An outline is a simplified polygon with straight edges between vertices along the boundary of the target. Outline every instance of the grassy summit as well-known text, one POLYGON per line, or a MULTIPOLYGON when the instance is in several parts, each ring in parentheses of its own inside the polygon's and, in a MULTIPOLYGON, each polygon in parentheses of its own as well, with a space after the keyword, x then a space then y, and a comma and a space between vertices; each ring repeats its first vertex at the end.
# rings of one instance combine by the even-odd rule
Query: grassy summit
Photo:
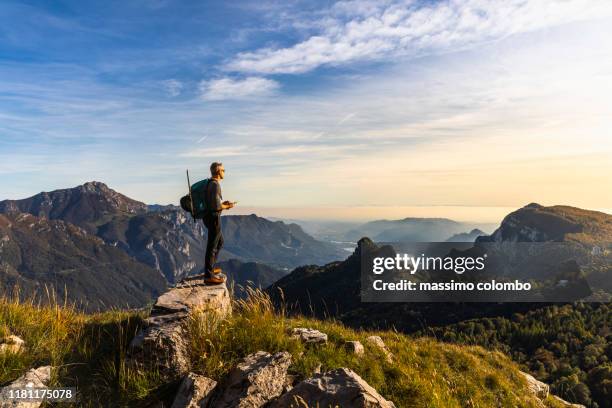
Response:
MULTIPOLYGON (((292 354, 294 361, 289 372, 299 376, 310 377, 320 364, 322 371, 340 367, 350 367, 386 398, 392 400, 399 407, 541 407, 536 398, 530 395, 516 365, 505 354, 487 351, 481 347, 453 345, 426 338, 416 339, 391 331, 380 332, 352 330, 335 321, 324 321, 301 317, 289 318, 283 312, 274 311, 268 295, 253 291, 247 300, 235 301, 232 317, 218 321, 203 313, 195 313, 187 322, 194 371, 219 380, 243 357, 258 350, 273 352, 285 350, 292 354), (289 337, 288 330, 294 327, 310 327, 328 333, 329 344, 314 347, 305 345, 289 337), (382 352, 368 345, 364 338, 371 335, 381 336, 394 356, 394 362, 388 362, 382 352), (345 340, 360 340, 366 348, 365 356, 358 357, 345 351, 343 345, 345 340)), ((143 372, 130 368, 124 363, 127 347, 147 313, 140 311, 113 311, 89 315, 80 313, 68 305, 41 306, 31 302, 20 302, 11 298, 0 298, 0 338, 14 333, 26 341, 26 350, 18 354, 0 354, 0 383, 11 381, 32 367, 48 364, 58 367, 53 376, 53 386, 78 386, 79 398, 78 406, 145 406, 154 400, 171 400, 177 384, 163 382, 155 372, 143 372)), ((547 405, 554 406, 550 396, 547 405)))

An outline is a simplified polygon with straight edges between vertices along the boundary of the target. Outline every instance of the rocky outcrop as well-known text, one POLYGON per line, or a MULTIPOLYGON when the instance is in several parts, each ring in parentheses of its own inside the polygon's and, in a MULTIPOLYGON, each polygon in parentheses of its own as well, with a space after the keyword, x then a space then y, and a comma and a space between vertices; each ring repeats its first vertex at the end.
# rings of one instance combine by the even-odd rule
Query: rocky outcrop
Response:
MULTIPOLYGON (((26 388, 42 388, 46 387, 50 380, 51 376, 51 366, 43 366, 38 368, 29 370, 25 374, 14 381, 5 388, 5 392, 9 388, 23 389, 26 388)), ((42 403, 42 401, 16 402, 17 401, 4 401, 0 400, 0 408, 38 408, 42 403)))
POLYGON ((520 371, 520 373, 526 381, 528 386, 528 390, 534 395, 540 399, 546 399, 548 396, 550 388, 549 385, 542 382, 534 378, 534 377, 527 373, 520 371))
POLYGON ((300 340, 305 343, 316 344, 322 344, 327 343, 328 338, 327 334, 321 332, 317 330, 309 328, 294 328, 292 331, 292 337, 300 340))
MULTIPOLYGON (((550 391, 550 386, 547 384, 536 379, 531 375, 525 372, 519 371, 526 381, 528 386, 528 391, 542 401, 546 400, 548 398, 550 391)), ((566 401, 555 395, 551 395, 554 400, 565 407, 570 408, 586 408, 584 405, 571 403, 566 401)))
POLYGON ((568 402, 557 396, 553 395, 552 397, 557 403, 562 405, 563 407, 572 408, 585 408, 587 407, 581 404, 576 404, 568 402))
POLYGON ((316 375, 299 383, 294 387, 271 404, 270 408, 295 408, 307 406, 331 407, 356 408, 395 408, 393 402, 386 400, 372 387, 353 371, 347 368, 341 368, 324 373, 316 375))
POLYGON ((171 408, 203 408, 207 407, 209 401, 212 393, 216 386, 217 382, 209 378, 193 373, 189 373, 183 380, 180 386, 171 408))
POLYGON ((262 350, 246 357, 235 369, 231 371, 223 386, 221 395, 214 400, 213 407, 220 408, 260 407, 281 394, 285 388, 288 368, 291 363, 291 355, 287 352, 279 352, 272 355, 262 350))
POLYGON ((0 346, 0 353, 18 353, 22 351, 25 343, 22 339, 14 335, 10 335, 1 341, 0 346))
POLYGON ((157 369, 164 376, 168 378, 177 378, 186 374, 190 368, 190 363, 187 340, 185 336, 185 321, 189 314, 195 311, 209 311, 223 317, 231 312, 231 301, 229 293, 225 284, 212 286, 207 286, 201 277, 196 277, 178 285, 159 297, 144 327, 131 342, 129 352, 129 360, 131 364, 157 369))

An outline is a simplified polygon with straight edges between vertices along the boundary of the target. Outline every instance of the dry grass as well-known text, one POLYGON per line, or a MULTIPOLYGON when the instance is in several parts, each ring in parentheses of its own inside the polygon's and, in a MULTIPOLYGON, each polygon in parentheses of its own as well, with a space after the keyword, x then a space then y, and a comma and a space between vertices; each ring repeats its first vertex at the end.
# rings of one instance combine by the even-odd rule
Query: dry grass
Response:
MULTIPOLYGON (((385 397, 395 402, 398 407, 537 407, 537 401, 527 393, 524 381, 517 373, 517 367, 504 355, 479 348, 446 344, 426 338, 416 340, 392 331, 381 332, 357 331, 345 327, 337 322, 287 317, 283 310, 276 311, 267 295, 258 290, 248 289, 248 299, 234 301, 232 316, 223 319, 214 314, 195 312, 186 322, 194 371, 219 380, 246 355, 261 350, 270 352, 287 351, 294 357, 290 372, 302 378, 310 377, 319 366, 323 371, 341 367, 350 367, 385 397), (328 333, 328 344, 308 347, 289 335, 293 327, 310 327, 328 333), (367 344, 365 338, 371 335, 380 335, 396 358, 390 364, 381 351, 367 344), (344 350, 346 340, 360 340, 366 348, 365 356, 357 357, 344 350)), ((4 383, 17 377, 31 367, 48 364, 59 368, 54 372, 53 385, 77 386, 80 394, 79 406, 138 406, 142 401, 155 399, 165 387, 157 373, 139 371, 125 366, 125 355, 129 342, 142 323, 144 312, 116 311, 90 315, 82 314, 69 305, 59 304, 43 306, 31 301, 19 301, 15 298, 0 298, 0 335, 16 334, 26 341, 27 348, 24 353, 0 355, 0 382, 4 383)))

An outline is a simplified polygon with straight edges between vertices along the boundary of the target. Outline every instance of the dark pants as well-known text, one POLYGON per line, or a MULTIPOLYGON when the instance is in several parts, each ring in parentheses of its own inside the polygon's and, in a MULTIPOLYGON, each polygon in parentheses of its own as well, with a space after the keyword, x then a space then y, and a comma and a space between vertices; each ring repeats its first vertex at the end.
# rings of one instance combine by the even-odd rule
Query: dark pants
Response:
POLYGON ((216 261, 217 256, 224 243, 221 228, 221 220, 220 213, 206 213, 203 219, 204 224, 208 231, 207 243, 205 259, 205 276, 208 277, 212 276, 212 272, 216 261))

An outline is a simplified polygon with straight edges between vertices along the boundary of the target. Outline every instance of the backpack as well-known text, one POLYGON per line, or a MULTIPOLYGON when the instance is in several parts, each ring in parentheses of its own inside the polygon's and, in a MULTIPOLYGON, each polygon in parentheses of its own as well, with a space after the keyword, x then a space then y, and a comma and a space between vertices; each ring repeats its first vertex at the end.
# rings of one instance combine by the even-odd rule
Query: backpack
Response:
POLYGON ((182 209, 190 213, 194 219, 202 219, 207 210, 206 201, 206 197, 208 189, 210 183, 210 179, 204 179, 193 184, 190 188, 190 193, 180 198, 180 205, 182 209))

